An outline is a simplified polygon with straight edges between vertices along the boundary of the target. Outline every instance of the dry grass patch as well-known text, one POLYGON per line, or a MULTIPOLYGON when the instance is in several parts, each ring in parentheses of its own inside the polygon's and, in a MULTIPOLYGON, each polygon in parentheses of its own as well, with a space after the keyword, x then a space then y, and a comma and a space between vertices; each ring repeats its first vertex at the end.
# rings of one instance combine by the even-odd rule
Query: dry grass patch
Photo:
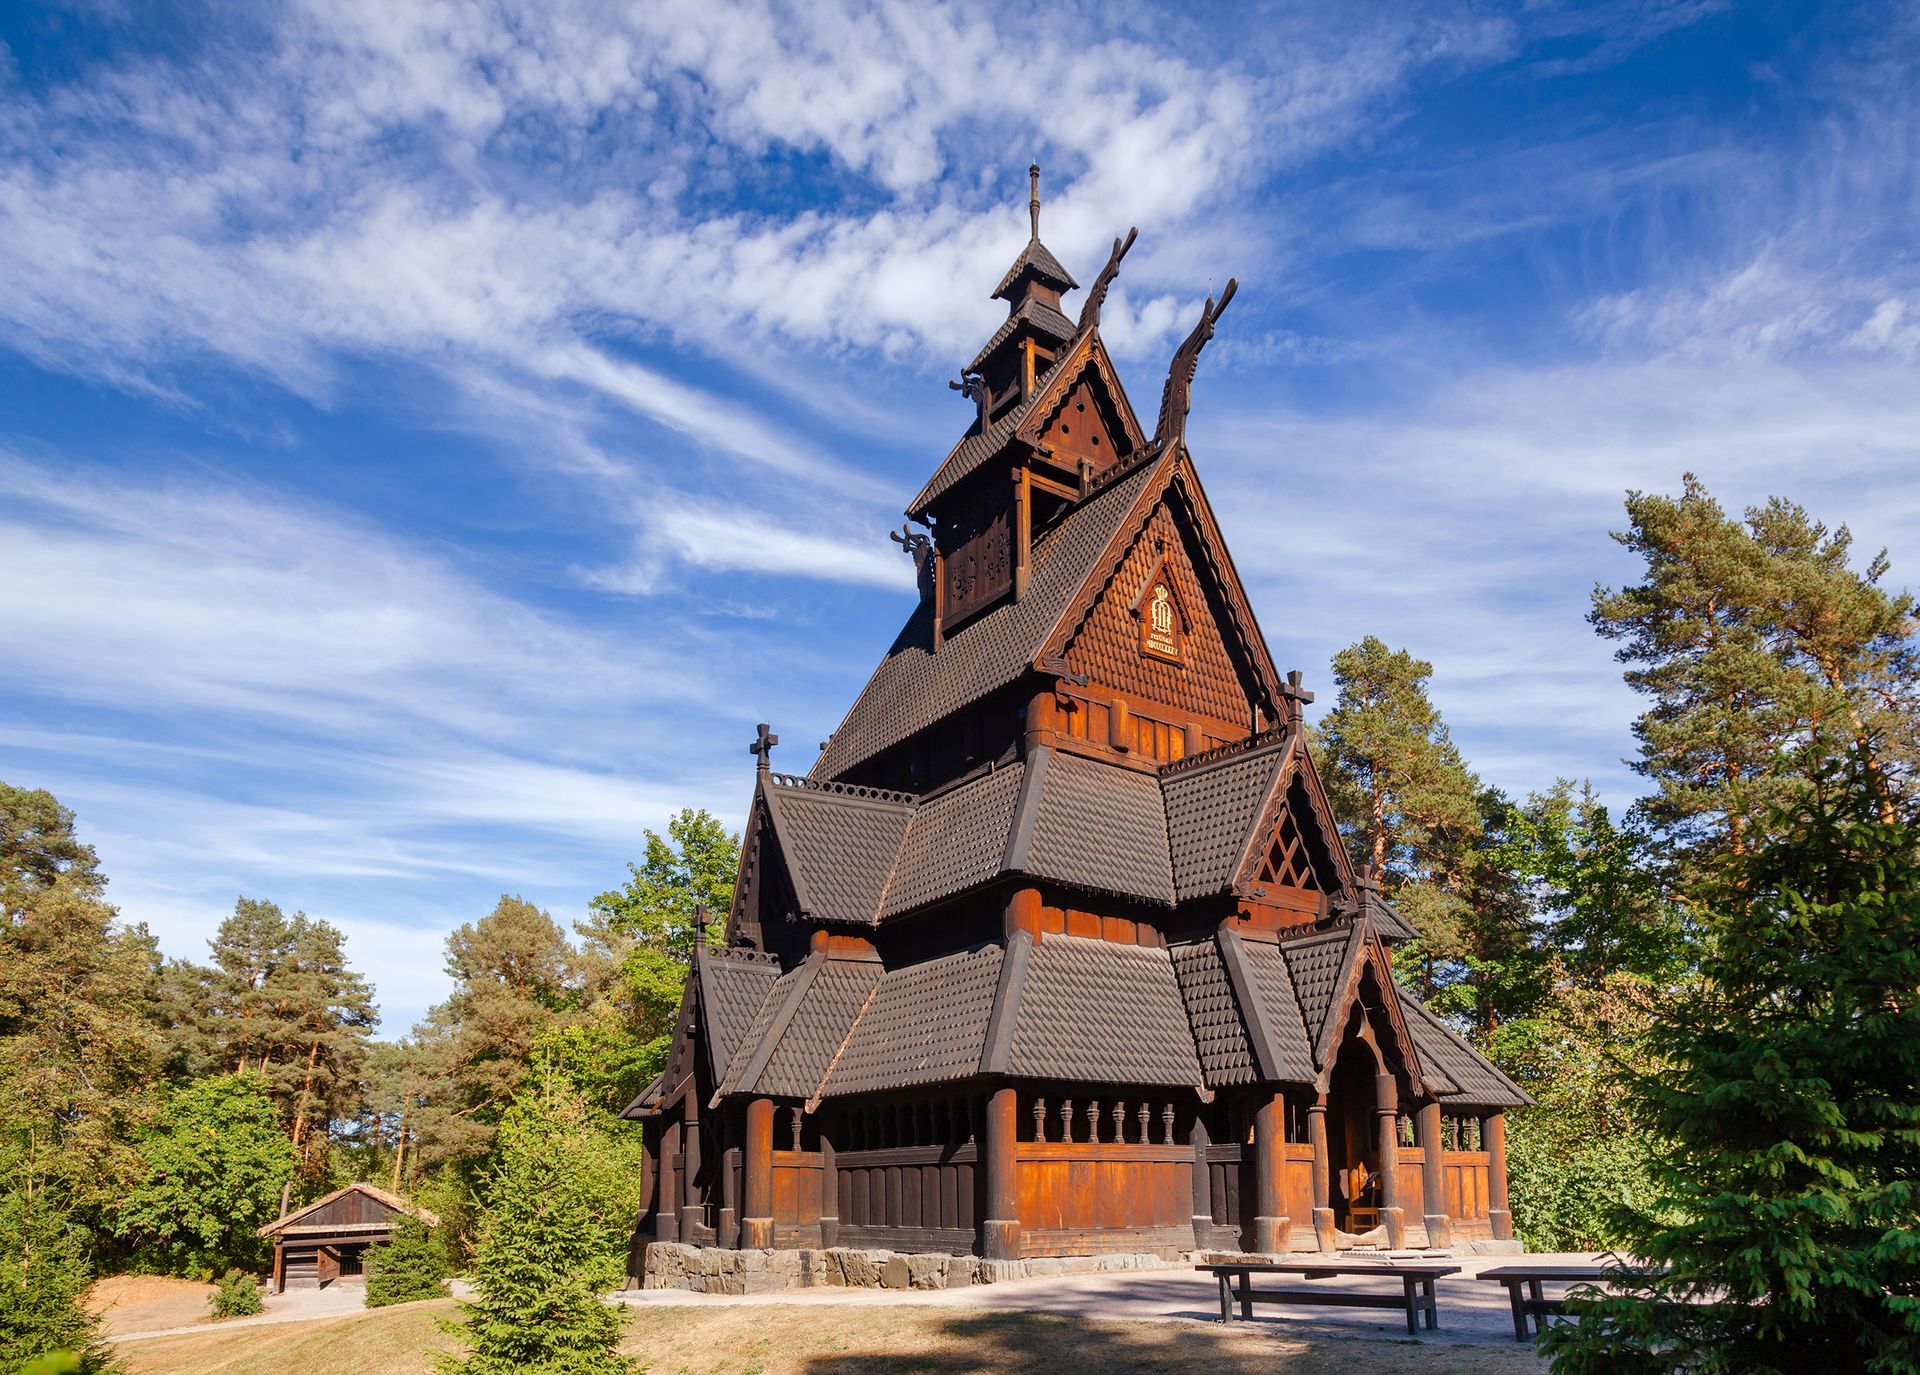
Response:
MULTIPOLYGON (((1322 1337, 1304 1341, 1198 1323, 1092 1321, 1047 1314, 992 1313, 929 1307, 863 1307, 814 1304, 645 1308, 635 1312, 623 1346, 653 1375, 983 1375, 1005 1372, 1088 1370, 1130 1375, 1541 1375, 1542 1363, 1526 1348, 1460 1347, 1322 1337)), ((455 1340, 435 1323, 455 1307, 443 1299, 304 1323, 266 1324, 129 1343, 118 1349, 129 1375, 333 1375, 348 1352, 354 1366, 393 1375, 431 1375, 433 1351, 451 1349, 455 1340)))
POLYGON ((1192 1322, 1098 1321, 1039 1313, 987 1313, 936 1308, 805 1306, 650 1308, 637 1311, 622 1349, 640 1357, 653 1375, 986 1375, 1001 1372, 1092 1370, 1117 1375, 1478 1375, 1540 1375, 1543 1365, 1530 1348, 1461 1347, 1321 1337, 1309 1342, 1192 1322))
POLYGON ((102 1331, 106 1336, 179 1327, 209 1322, 208 1302, 215 1285, 177 1278, 145 1275, 124 1275, 101 1278, 88 1290, 87 1303, 89 1310, 102 1316, 102 1331))
POLYGON ((115 1352, 129 1375, 331 1375, 347 1366, 379 1371, 384 1375, 427 1375, 433 1371, 432 1350, 449 1348, 452 1340, 436 1326, 435 1317, 453 1312, 452 1300, 436 1300, 372 1310, 366 1313, 311 1321, 210 1328, 207 1332, 119 1344, 115 1352))

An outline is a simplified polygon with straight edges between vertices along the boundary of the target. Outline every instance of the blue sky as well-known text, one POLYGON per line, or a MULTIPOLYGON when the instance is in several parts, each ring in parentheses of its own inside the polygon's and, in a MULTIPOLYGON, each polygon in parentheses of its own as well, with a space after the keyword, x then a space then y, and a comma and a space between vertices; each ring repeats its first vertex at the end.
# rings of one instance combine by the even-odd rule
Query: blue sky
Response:
POLYGON ((1891 553, 1902 586, 1920 558, 1920 6, 1674 3, 1245 6, 456 3, 99 4, 0 9, 0 779, 49 788, 78 811, 127 918, 149 922, 170 954, 193 956, 240 892, 340 924, 397 1034, 442 994, 441 937, 513 891, 572 919, 679 804, 743 815, 754 721, 776 724, 780 766, 804 770, 908 609, 910 570, 885 533, 970 417, 946 384, 1001 318, 988 293, 1025 238, 1025 164, 1045 167, 1044 238, 1084 280, 1129 224, 1142 231, 1103 321, 1139 410, 1154 408, 1168 355, 1211 286, 1243 283, 1198 379, 1189 437, 1277 659, 1326 692, 1331 651, 1371 632, 1435 662, 1434 693, 1474 767, 1515 795, 1573 775, 1629 800, 1632 699, 1583 617, 1592 585, 1633 573, 1610 539, 1627 487, 1673 490, 1691 468, 1732 508, 1781 492, 1891 553))

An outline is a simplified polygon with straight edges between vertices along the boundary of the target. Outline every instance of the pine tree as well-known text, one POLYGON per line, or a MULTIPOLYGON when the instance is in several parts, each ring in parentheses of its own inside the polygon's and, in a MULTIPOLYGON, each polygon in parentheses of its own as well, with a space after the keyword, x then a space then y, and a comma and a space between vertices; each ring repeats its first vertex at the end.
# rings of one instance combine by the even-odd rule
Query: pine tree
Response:
POLYGON ((1419 995, 1470 1016, 1484 1033, 1499 1022, 1509 989, 1532 981, 1527 913, 1506 873, 1484 858, 1509 807, 1497 792, 1484 788, 1463 760, 1428 692, 1433 666, 1370 636, 1333 657, 1337 700, 1318 728, 1332 805, 1359 863, 1373 866, 1400 912, 1420 935, 1400 958, 1419 995))
POLYGON ((1848 564, 1852 539, 1844 527, 1831 533, 1796 506, 1778 499, 1732 520, 1691 473, 1679 498, 1632 492, 1627 501, 1628 529, 1613 537, 1645 561, 1644 581, 1621 589, 1596 588, 1590 620, 1601 635, 1618 642, 1627 681, 1652 702, 1635 726, 1641 753, 1634 766, 1658 787, 1642 805, 1646 815, 1686 849, 1691 868, 1703 874, 1739 859, 1765 840, 1751 833, 1762 818, 1793 803, 1808 785, 1808 740, 1829 730, 1850 743, 1875 788, 1883 821, 1913 794, 1920 727, 1916 696, 1914 598, 1878 586, 1888 567, 1884 551, 1857 574, 1848 564))
POLYGON ((389 1241, 368 1248, 365 1258, 367 1276, 365 1306, 375 1307, 448 1296, 449 1260, 439 1239, 422 1221, 407 1214, 395 1217, 389 1241))
POLYGON ((1656 1160, 1657 1201, 1619 1219, 1632 1252, 1668 1269, 1664 1277, 1628 1286, 1627 1296, 1583 1303, 1581 1322, 1546 1335, 1558 1375, 1723 1375, 1920 1371, 1920 998, 1920 832, 1909 820, 1883 821, 1881 781, 1857 754, 1840 765, 1795 761, 1809 782, 1789 806, 1755 819, 1768 843, 1751 849, 1720 885, 1715 940, 1702 965, 1702 990, 1668 1008, 1648 1037, 1658 1071, 1633 1080, 1638 1116, 1665 1145, 1656 1160))
POLYGON ((471 1267, 478 1298, 462 1305, 463 1321, 449 1325, 470 1347, 467 1356, 442 1360, 447 1375, 617 1375, 637 1369, 637 1363, 614 1352, 625 1324, 623 1313, 599 1298, 622 1280, 625 1230, 631 1215, 631 1177, 595 1127, 593 1111, 570 1089, 549 1085, 528 1095, 502 1123, 497 1163, 485 1186, 486 1209, 471 1267), (624 1184, 608 1187, 616 1175, 626 1176, 624 1184))
POLYGON ((539 1037, 560 1019, 577 1016, 582 997, 578 954, 549 914, 520 898, 503 896, 491 913, 478 922, 462 924, 446 938, 446 971, 456 984, 450 998, 433 1008, 415 1035, 422 1092, 412 1100, 412 1130, 422 1165, 477 1158, 489 1148, 500 1116, 524 1083, 539 1037))

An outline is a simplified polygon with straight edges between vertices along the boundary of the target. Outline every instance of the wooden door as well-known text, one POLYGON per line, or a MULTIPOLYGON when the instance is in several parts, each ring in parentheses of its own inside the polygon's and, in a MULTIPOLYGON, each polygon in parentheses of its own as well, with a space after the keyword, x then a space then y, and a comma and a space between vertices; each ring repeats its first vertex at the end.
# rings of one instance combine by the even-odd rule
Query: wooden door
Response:
POLYGON ((324 1246, 319 1249, 316 1259, 317 1276, 320 1287, 324 1287, 339 1278, 341 1270, 340 1254, 334 1247, 324 1246))

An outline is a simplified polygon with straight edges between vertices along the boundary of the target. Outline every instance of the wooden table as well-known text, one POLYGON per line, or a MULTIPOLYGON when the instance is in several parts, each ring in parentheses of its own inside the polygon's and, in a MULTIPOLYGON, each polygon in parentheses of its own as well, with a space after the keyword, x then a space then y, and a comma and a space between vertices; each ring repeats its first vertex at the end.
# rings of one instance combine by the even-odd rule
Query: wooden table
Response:
POLYGON ((1548 1281, 1601 1283, 1621 1273, 1647 1274, 1643 1271, 1623 1271, 1621 1267, 1595 1262, 1566 1264, 1515 1264, 1496 1266, 1479 1272, 1476 1278, 1485 1281, 1503 1283, 1508 1289, 1516 1341, 1529 1341, 1528 1318, 1533 1318, 1535 1332, 1544 1331, 1545 1317, 1565 1315, 1565 1298, 1553 1299, 1543 1297, 1541 1284, 1548 1281))
POLYGON ((1441 1276, 1459 1273, 1460 1266, 1426 1262, 1382 1263, 1306 1262, 1213 1263, 1196 1266, 1197 1270, 1213 1274, 1219 1282, 1222 1322, 1233 1321, 1233 1306, 1237 1300, 1243 1320, 1251 1320, 1253 1303, 1387 1308, 1405 1311, 1409 1334, 1418 1335, 1418 1316, 1424 1312, 1427 1329, 1437 1329, 1437 1309, 1433 1282, 1441 1276), (1283 1290, 1254 1290, 1251 1279, 1256 1275, 1296 1275, 1311 1280, 1353 1276, 1397 1278, 1403 1282, 1403 1295, 1362 1292, 1351 1289, 1283 1290))

